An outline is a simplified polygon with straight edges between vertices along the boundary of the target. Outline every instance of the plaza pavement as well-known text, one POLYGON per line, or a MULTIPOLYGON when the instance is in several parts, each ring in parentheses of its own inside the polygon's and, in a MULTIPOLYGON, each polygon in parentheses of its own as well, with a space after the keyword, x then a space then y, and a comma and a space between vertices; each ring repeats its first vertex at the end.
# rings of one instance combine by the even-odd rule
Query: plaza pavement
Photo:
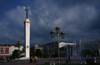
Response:
MULTIPOLYGON (((45 64, 47 62, 51 63, 52 62, 56 63, 57 64, 58 63, 57 58, 52 58, 54 59, 49 60, 51 59, 39 59, 38 58, 37 63, 32 62, 34 63, 29 63, 29 60, 22 60, 20 61, 20 65, 32 65, 41 64, 45 64)), ((16 61, 12 62, 0 63, 0 65, 19 65, 19 61, 16 61)), ((79 63, 83 62, 83 63, 87 61, 83 60, 71 60, 73 61, 69 62, 69 64, 74 63, 79 63)), ((61 64, 65 64, 67 62, 65 61, 60 61, 61 64)), ((100 63, 100 58, 97 58, 97 63, 100 63)))

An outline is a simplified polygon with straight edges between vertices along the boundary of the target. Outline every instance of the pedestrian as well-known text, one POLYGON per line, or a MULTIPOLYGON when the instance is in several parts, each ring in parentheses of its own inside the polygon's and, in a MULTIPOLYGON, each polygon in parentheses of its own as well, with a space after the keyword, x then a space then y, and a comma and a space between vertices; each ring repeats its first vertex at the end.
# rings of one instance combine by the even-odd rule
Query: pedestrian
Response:
POLYGON ((94 55, 93 58, 94 65, 96 65, 96 57, 94 55))
POLYGON ((52 58, 52 56, 50 56, 50 61, 52 58))
POLYGON ((34 56, 34 62, 37 63, 37 56, 34 56))
POLYGON ((94 63, 96 63, 96 57, 94 55, 94 63))
POLYGON ((69 57, 67 55, 66 63, 70 62, 69 61, 69 57))
POLYGON ((93 56, 89 55, 89 58, 87 60, 87 65, 94 65, 93 56))
POLYGON ((86 55, 87 60, 86 58, 87 65, 91 65, 91 56, 89 55, 88 59, 86 55))
POLYGON ((69 54, 69 58, 68 56, 70 63, 71 61, 70 56, 69 54))
POLYGON ((33 60, 33 56, 31 56, 30 58, 30 62, 31 64, 33 60))

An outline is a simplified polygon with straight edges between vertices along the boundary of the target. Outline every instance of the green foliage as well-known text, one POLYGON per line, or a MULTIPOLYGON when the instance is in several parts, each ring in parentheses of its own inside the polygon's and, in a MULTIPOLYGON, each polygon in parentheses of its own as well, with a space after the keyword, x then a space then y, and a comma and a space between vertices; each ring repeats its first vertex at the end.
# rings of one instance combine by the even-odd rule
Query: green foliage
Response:
POLYGON ((42 53, 41 53, 40 49, 36 49, 35 56, 40 57, 42 57, 42 53))
POLYGON ((46 49, 43 49, 44 52, 43 55, 44 58, 48 57, 48 51, 47 53, 46 49))
MULTIPOLYGON (((13 59, 18 58, 19 54, 19 50, 14 50, 12 56, 11 54, 10 59, 13 59)), ((22 52, 23 51, 20 51, 20 56, 22 52)))
POLYGON ((42 53, 43 51, 43 56, 44 58, 48 57, 48 52, 47 54, 46 49, 44 49, 40 51, 40 49, 36 49, 35 56, 42 57, 42 53))

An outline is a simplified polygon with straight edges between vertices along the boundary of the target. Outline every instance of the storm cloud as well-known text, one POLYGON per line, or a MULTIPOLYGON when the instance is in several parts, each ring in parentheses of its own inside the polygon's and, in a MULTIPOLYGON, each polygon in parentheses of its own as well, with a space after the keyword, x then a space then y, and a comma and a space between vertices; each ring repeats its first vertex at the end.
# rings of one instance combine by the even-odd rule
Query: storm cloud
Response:
MULTIPOLYGON (((31 37, 31 45, 37 44, 39 45, 43 45, 47 43, 53 42, 53 40, 51 38, 50 31, 55 30, 56 32, 55 27, 59 26, 60 28, 61 26, 60 32, 62 31, 66 32, 65 37, 65 42, 70 41, 76 40, 77 42, 80 38, 81 39, 85 42, 100 41, 99 39, 100 33, 100 28, 99 24, 100 20, 100 1, 98 0, 65 0, 35 0, 30 4, 32 5, 28 6, 29 10, 29 18, 31 22, 31 31, 30 29, 31 37)), ((19 39, 22 40, 23 45, 24 43, 24 23, 23 23, 25 19, 25 12, 22 7, 24 6, 17 6, 16 8, 5 13, 7 15, 5 15, 7 19, 1 21, 0 26, 1 31, 0 33, 1 39, 3 39, 2 43, 13 43, 13 44, 19 40, 19 39), (7 41, 4 41, 5 40, 7 41)))

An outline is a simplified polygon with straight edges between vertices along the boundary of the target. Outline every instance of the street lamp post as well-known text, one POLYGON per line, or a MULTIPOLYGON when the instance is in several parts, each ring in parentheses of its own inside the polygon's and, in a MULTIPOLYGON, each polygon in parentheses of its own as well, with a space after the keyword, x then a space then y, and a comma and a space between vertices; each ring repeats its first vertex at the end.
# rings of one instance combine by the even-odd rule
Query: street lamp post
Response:
POLYGON ((19 49, 19 54, 18 52, 19 58, 19 65, 20 65, 20 45, 22 44, 20 40, 19 39, 17 44, 19 49))
POLYGON ((59 44, 59 40, 64 40, 65 36, 65 32, 61 32, 62 38, 63 39, 59 39, 60 27, 56 26, 58 27, 55 28, 57 33, 57 38, 53 38, 55 37, 55 31, 51 31, 50 34, 51 32, 51 36, 53 40, 57 40, 58 42, 58 60, 59 58, 58 64, 60 65, 60 53, 59 44))

